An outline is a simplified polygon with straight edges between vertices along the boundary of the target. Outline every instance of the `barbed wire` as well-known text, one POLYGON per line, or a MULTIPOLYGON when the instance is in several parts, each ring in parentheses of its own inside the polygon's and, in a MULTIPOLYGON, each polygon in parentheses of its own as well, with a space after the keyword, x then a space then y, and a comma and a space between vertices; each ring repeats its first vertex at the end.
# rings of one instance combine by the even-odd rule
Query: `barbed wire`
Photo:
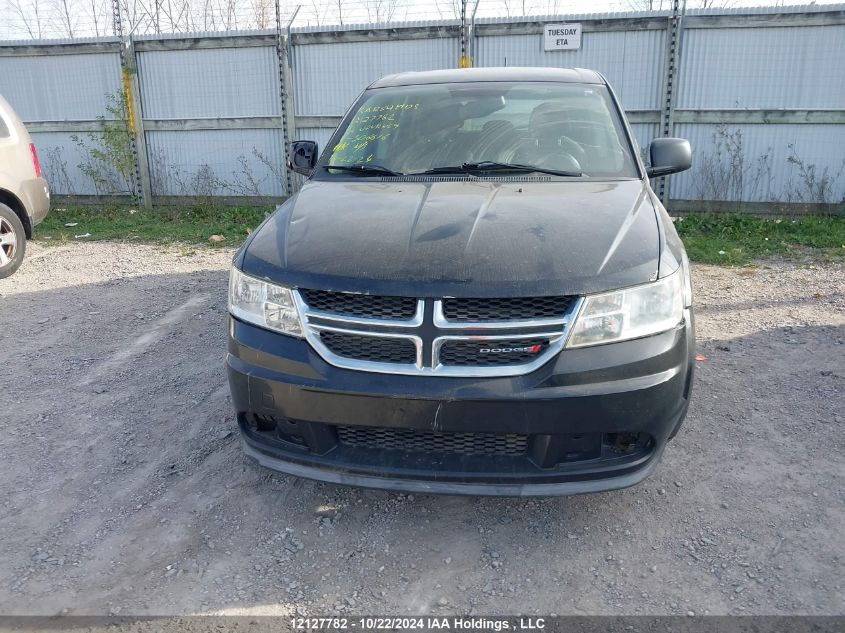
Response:
MULTIPOLYGON (((140 35, 198 32, 228 32, 241 30, 270 29, 275 27, 274 0, 120 0, 125 32, 140 35)), ((38 0, 0 0, 0 40, 98 37, 114 35, 109 0, 38 0)), ((457 20, 460 15, 460 0, 289 0, 282 8, 283 25, 300 5, 293 27, 318 26, 346 26, 354 24, 397 24, 416 21, 457 20)), ((478 0, 477 10, 473 1, 468 0, 468 14, 475 10, 477 18, 493 17, 516 18, 526 16, 629 12, 634 11, 669 11, 671 0, 478 0)), ((688 0, 688 8, 738 8, 756 6, 788 6, 796 3, 777 0, 688 0)), ((811 4, 834 4, 837 0, 817 0, 811 4)))

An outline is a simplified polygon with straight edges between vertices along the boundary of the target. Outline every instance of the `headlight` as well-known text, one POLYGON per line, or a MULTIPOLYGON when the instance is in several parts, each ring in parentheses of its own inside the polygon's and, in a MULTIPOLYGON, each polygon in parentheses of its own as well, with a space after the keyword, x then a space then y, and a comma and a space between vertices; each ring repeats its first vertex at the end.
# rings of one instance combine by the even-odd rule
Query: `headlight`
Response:
POLYGON ((681 267, 678 271, 658 281, 617 291, 588 296, 573 326, 567 347, 579 347, 627 340, 659 333, 674 328, 682 321, 684 304, 684 272, 681 267))
POLYGON ((229 313, 242 320, 262 327, 293 336, 302 337, 302 326, 292 291, 288 288, 263 281, 246 275, 233 266, 230 273, 229 296, 229 313))

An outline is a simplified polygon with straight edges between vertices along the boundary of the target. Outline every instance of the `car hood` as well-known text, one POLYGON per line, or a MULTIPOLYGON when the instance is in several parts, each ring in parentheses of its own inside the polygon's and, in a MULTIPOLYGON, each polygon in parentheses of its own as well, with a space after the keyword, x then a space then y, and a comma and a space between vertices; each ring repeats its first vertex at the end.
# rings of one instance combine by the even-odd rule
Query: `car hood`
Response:
POLYGON ((235 262, 248 274, 291 286, 379 294, 427 297, 458 296, 495 297, 579 294, 607 290, 646 282, 657 277, 660 245, 658 224, 645 182, 637 180, 611 181, 545 181, 445 180, 433 182, 310 181, 259 228, 235 262))

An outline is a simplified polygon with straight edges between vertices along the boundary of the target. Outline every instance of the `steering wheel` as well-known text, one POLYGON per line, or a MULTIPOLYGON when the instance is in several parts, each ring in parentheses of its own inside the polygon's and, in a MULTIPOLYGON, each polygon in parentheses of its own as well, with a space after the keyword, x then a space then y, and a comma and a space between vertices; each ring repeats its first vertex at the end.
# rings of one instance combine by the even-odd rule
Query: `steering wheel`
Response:
POLYGON ((583 147, 576 141, 566 136, 559 136, 557 145, 550 147, 539 146, 536 140, 523 145, 511 153, 510 162, 515 162, 539 166, 564 171, 582 171, 582 163, 587 158, 587 154, 583 147))
POLYGON ((563 151, 570 154, 580 163, 587 158, 587 152, 580 143, 567 136, 561 136, 559 139, 560 146, 563 151))
POLYGON ((546 151, 546 152, 535 154, 530 164, 545 168, 563 171, 573 171, 582 172, 581 162, 573 154, 563 151, 546 151))

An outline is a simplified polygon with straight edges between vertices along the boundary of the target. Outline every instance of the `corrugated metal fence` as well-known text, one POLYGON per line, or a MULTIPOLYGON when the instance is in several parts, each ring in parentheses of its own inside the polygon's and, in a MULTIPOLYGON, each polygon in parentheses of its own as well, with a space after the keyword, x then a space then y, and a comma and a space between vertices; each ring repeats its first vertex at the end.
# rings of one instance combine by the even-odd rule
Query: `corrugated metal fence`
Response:
MULTIPOLYGON (((387 73, 454 67, 458 63, 460 25, 453 21, 404 24, 396 27, 350 26, 341 30, 295 29, 288 43, 274 30, 231 35, 145 36, 134 39, 131 50, 141 113, 136 118, 151 196, 281 196, 285 194, 281 81, 292 85, 292 136, 317 140, 324 147, 345 109, 366 85, 387 73)), ((671 197, 676 207, 707 201, 841 203, 845 193, 845 5, 750 10, 692 11, 683 17, 679 65, 673 87, 672 133, 692 140, 696 167, 672 179, 671 197)), ((91 195, 121 192, 121 179, 99 177, 92 151, 102 136, 103 120, 114 117, 114 99, 122 90, 120 43, 112 38, 80 41, 0 43, 0 90, 29 125, 54 191, 63 195, 91 195)), ((474 65, 585 67, 603 71, 618 92, 641 148, 665 129, 667 55, 672 14, 666 12, 565 16, 565 21, 583 23, 581 50, 545 52, 542 41, 543 24, 564 21, 560 15, 516 21, 480 19, 472 31, 474 65)))

